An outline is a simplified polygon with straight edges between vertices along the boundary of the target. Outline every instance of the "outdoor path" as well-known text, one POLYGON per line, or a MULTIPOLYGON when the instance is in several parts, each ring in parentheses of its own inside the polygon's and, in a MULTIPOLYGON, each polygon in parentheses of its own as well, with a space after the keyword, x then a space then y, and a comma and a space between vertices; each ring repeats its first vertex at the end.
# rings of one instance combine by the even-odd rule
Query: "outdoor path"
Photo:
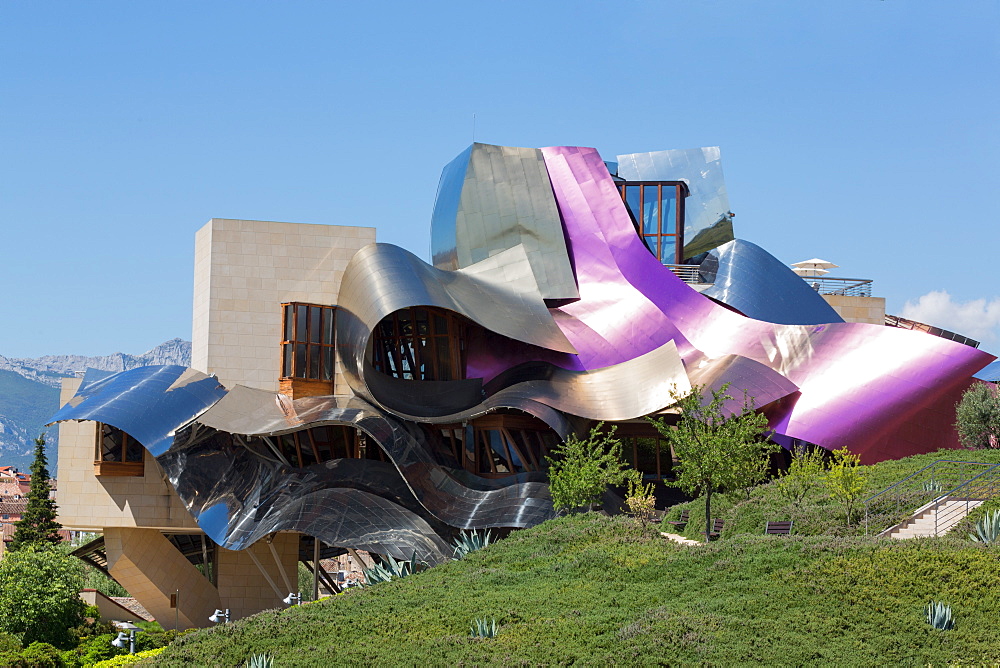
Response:
POLYGON ((702 543, 698 541, 689 539, 679 535, 665 532, 661 532, 661 536, 662 536, 672 541, 680 544, 689 546, 694 545, 701 545, 702 543))

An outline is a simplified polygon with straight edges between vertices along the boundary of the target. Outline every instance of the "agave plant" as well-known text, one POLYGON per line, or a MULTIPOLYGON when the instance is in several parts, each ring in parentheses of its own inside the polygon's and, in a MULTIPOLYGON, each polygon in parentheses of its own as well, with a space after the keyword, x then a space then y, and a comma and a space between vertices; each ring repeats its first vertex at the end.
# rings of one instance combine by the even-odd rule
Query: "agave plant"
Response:
POLYGON ((415 550, 409 561, 397 561, 390 555, 386 556, 386 561, 380 564, 376 564, 371 567, 364 570, 365 582, 363 586, 376 584, 389 581, 393 579, 406 577, 418 571, 419 568, 424 565, 416 560, 415 550))
POLYGON ((458 560, 462 559, 470 553, 484 548, 488 546, 492 543, 492 537, 490 529, 481 534, 477 529, 470 532, 464 531, 454 539, 454 548, 453 559, 458 560))
POLYGON ((274 664, 273 658, 271 655, 264 653, 251 655, 244 664, 244 668, 272 668, 274 664))
POLYGON ((928 492, 937 493, 943 491, 943 485, 938 481, 931 479, 923 482, 923 491, 928 492))
POLYGON ((474 638, 494 638, 497 634, 499 627, 495 619, 487 620, 485 618, 481 619, 477 618, 473 622, 470 629, 470 636, 474 638))
POLYGON ((933 628, 941 630, 951 630, 954 626, 954 619, 952 613, 951 606, 941 602, 935 602, 933 601, 928 603, 925 609, 925 615, 928 622, 933 628))
POLYGON ((983 516, 975 525, 976 533, 969 533, 970 539, 977 542, 981 542, 985 544, 996 544, 1000 538, 1000 508, 983 516))

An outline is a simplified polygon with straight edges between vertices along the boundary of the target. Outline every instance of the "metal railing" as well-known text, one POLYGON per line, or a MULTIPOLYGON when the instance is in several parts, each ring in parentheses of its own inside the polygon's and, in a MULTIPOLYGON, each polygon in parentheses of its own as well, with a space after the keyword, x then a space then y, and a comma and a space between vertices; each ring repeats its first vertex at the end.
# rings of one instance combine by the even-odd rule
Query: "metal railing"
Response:
POLYGON ((911 509, 925 510, 933 505, 936 511, 944 498, 953 496, 966 485, 992 471, 994 476, 1000 475, 1000 464, 951 460, 938 460, 933 463, 907 476, 896 483, 869 497, 863 501, 866 534, 870 533, 871 522, 879 520, 887 527, 882 533, 889 530, 914 513, 911 509))
POLYGON ((699 274, 699 265, 684 265, 669 264, 664 265, 671 270, 676 276, 685 282, 691 284, 699 284, 704 282, 699 274))
POLYGON ((841 278, 825 276, 821 277, 815 277, 803 276, 802 278, 815 290, 821 294, 828 295, 871 297, 873 279, 841 278))
POLYGON ((950 491, 935 501, 933 508, 935 523, 935 536, 939 535, 942 528, 945 532, 952 527, 972 509, 988 499, 996 497, 1000 491, 1000 465, 996 465, 975 476, 963 484, 950 491))

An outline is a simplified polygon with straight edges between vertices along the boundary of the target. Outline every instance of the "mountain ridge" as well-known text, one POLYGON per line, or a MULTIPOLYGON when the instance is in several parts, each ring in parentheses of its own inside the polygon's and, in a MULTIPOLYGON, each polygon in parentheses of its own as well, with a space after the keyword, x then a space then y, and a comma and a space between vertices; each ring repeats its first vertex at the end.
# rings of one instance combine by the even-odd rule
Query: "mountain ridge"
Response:
POLYGON ((171 364, 190 366, 192 343, 175 337, 139 355, 117 352, 107 356, 48 355, 37 358, 10 358, 0 355, 0 465, 10 465, 22 470, 28 470, 33 456, 34 440, 39 434, 46 432, 49 463, 54 475, 57 467, 57 453, 58 429, 53 427, 45 429, 45 422, 58 410, 61 381, 89 368, 117 372, 148 365, 171 364))

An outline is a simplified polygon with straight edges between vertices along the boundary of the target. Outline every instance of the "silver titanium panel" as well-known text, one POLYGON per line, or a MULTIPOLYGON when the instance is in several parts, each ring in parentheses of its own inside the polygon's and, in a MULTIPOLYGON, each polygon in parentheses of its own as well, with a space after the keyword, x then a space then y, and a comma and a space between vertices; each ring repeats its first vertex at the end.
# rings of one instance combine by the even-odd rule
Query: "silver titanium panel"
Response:
POLYGON ((703 281, 714 284, 701 291, 703 295, 724 303, 750 318, 778 324, 797 325, 813 325, 845 322, 816 290, 784 264, 760 247, 750 242, 736 239, 712 250, 699 266, 703 281))
POLYGON ((448 270, 465 268, 519 245, 524 246, 532 272, 545 300, 578 298, 579 294, 569 260, 560 218, 541 153, 538 149, 498 146, 476 143, 451 162, 443 171, 432 217, 432 258, 436 268, 448 270), (460 181, 459 172, 464 169, 464 177, 460 181))
POLYGON ((226 391, 216 378, 182 366, 165 365, 141 367, 97 379, 97 374, 88 374, 75 396, 50 419, 50 423, 72 420, 90 420, 105 423, 124 431, 144 445, 156 457, 170 447, 175 431, 196 417, 224 396, 226 391))
POLYGON ((689 185, 690 195, 685 199, 684 258, 689 258, 716 247, 733 239, 732 217, 721 165, 721 152, 718 146, 693 149, 678 149, 644 153, 618 155, 618 176, 627 181, 684 181, 689 185))
MULTIPOLYGON (((500 526, 529 526, 554 516, 544 474, 534 472, 515 475, 496 480, 486 480, 441 464, 431 451, 420 428, 399 420, 356 398, 312 397, 291 401, 284 396, 237 386, 226 398, 200 417, 197 424, 215 430, 258 436, 273 436, 331 424, 350 425, 360 430, 381 447, 398 471, 409 491, 433 519, 458 528, 480 528, 500 526)), ((421 516, 424 511, 407 506, 404 495, 397 493, 394 502, 421 516)))
POLYGON ((370 244, 355 254, 344 273, 339 294, 339 314, 337 320, 337 346, 346 379, 353 391, 361 397, 378 405, 386 404, 376 397, 377 389, 366 384, 364 374, 365 354, 372 332, 379 321, 395 311, 412 306, 436 306, 456 312, 489 330, 515 340, 566 353, 576 352, 552 318, 535 284, 534 276, 522 246, 509 249, 467 269, 451 272, 435 269, 401 248, 385 244, 370 244))

